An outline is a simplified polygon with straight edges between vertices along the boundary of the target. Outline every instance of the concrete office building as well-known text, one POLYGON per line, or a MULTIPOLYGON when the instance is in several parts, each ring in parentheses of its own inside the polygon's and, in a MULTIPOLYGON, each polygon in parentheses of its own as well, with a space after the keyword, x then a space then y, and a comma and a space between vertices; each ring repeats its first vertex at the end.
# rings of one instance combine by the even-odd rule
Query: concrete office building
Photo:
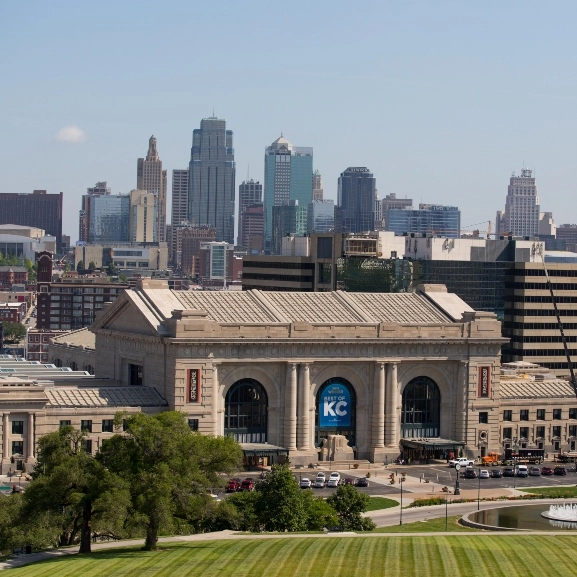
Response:
POLYGON ((243 212, 242 225, 242 235, 240 239, 240 246, 246 250, 248 255, 256 254, 260 254, 264 252, 264 208, 262 203, 246 206, 243 212))
POLYGON ((273 232, 273 207, 282 205, 291 201, 297 201, 299 206, 306 208, 312 201, 313 147, 295 147, 282 135, 265 149, 265 173, 264 196, 265 232, 265 250, 270 252, 273 232))
POLYGON ((235 192, 235 167, 233 141, 233 132, 226 129, 226 121, 213 117, 202 119, 200 129, 193 130, 193 138, 189 168, 189 221, 194 227, 207 226, 216 230, 216 239, 234 244, 235 192))
POLYGON ((248 206, 262 205, 263 201, 263 188, 261 183, 252 179, 251 179, 242 182, 239 186, 239 209, 238 232, 237 245, 246 249, 249 247, 242 243, 246 242, 247 232, 245 222, 245 212, 248 206))
POLYGON ((340 175, 338 183, 338 195, 337 206, 335 210, 335 231, 342 233, 352 233, 370 231, 375 230, 376 179, 367 167, 349 167, 340 175))
POLYGON ((166 270, 168 266, 168 248, 166 243, 110 243, 108 244, 81 244, 74 247, 74 257, 76 263, 83 261, 87 267, 92 261, 97 268, 105 268, 112 264, 117 268, 119 273, 123 273, 129 270, 147 271, 154 270, 166 270))
POLYGON ((132 190, 130 193, 130 205, 129 218, 130 240, 133 243, 155 243, 160 241, 157 236, 158 228, 158 213, 157 196, 145 190, 132 190))
POLYGON ((316 200, 308 205, 307 216, 307 233, 321 232, 333 232, 335 227, 334 218, 334 213, 335 209, 333 200, 324 200, 316 200))
POLYGON ((425 204, 420 204, 418 210, 404 209, 388 210, 385 215, 385 226, 387 231, 391 231, 398 235, 402 235, 408 233, 422 234, 452 238, 459 238, 460 234, 460 211, 458 207, 452 206, 425 204))
POLYGON ((540 206, 536 182, 531 170, 523 168, 519 177, 513 173, 510 179, 506 200, 505 211, 498 211, 496 219, 496 234, 510 234, 517 236, 536 236, 539 231, 540 206))
POLYGON ((191 226, 182 230, 182 256, 181 267, 184 274, 191 276, 198 276, 200 272, 199 257, 200 259, 200 248, 202 243, 216 241, 217 237, 217 229, 206 226, 196 227, 191 226))
POLYGON ((62 236, 62 225, 63 193, 53 194, 47 194, 46 190, 35 190, 32 194, 0 193, 0 224, 18 225, 43 229, 47 234, 56 238, 56 244, 60 251, 62 236))
POLYGON ((319 201, 323 201, 324 195, 322 180, 322 175, 318 170, 314 170, 312 177, 312 198, 313 202, 319 201))
POLYGON ((385 198, 381 200, 381 211, 384 220, 387 210, 403 209, 413 208, 413 200, 405 198, 403 199, 397 198, 396 193, 392 193, 385 196, 385 198))
POLYGON ((172 172, 172 202, 171 223, 174 227, 188 222, 188 205, 189 183, 189 168, 185 169, 174 169, 172 172))
POLYGON ((156 209, 154 226, 155 230, 153 235, 148 235, 151 239, 154 235, 158 242, 166 242, 166 223, 167 225, 166 210, 167 180, 167 171, 162 169, 162 162, 159 158, 157 147, 157 139, 152 135, 149 140, 148 152, 146 158, 139 158, 137 162, 137 190, 144 190, 156 197, 156 209))

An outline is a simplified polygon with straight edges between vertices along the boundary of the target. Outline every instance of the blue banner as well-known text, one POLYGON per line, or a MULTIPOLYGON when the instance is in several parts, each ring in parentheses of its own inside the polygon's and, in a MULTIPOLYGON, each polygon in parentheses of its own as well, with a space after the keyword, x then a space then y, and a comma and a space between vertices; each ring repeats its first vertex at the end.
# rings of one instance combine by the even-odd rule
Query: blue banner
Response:
POLYGON ((347 387, 342 384, 334 383, 325 386, 320 395, 319 418, 319 426, 326 428, 347 428, 351 426, 351 396, 347 387))

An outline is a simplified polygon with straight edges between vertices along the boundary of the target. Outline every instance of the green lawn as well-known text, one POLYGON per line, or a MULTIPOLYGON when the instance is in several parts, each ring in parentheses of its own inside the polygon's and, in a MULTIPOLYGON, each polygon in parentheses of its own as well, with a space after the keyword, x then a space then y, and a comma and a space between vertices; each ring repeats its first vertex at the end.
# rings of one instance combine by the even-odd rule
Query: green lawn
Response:
POLYGON ((457 522, 462 516, 449 516, 446 524, 445 517, 437 518, 419 522, 412 522, 407 524, 390 526, 378 528, 372 531, 374 533, 410 533, 433 532, 477 532, 478 530, 469 528, 461 525, 457 522))
POLYGON ((577 547, 577 536, 553 536, 462 534, 453 536, 373 537, 321 537, 278 539, 244 539, 169 545, 163 546, 158 552, 144 552, 134 549, 113 550, 86 556, 72 556, 11 570, 7 575, 58 577, 117 577, 197 576, 208 577, 282 577, 295 575, 301 577, 360 577, 375 576, 398 577, 461 577, 527 577, 537 575, 552 577, 567 577, 577 575, 574 552, 577 547))
POLYGON ((369 505, 367 511, 383 510, 388 508, 395 507, 399 506, 399 502, 395 500, 382 497, 371 497, 369 505))
POLYGON ((540 495, 544 498, 577 498, 577 486, 573 486, 571 487, 550 487, 534 488, 524 489, 523 492, 540 495))

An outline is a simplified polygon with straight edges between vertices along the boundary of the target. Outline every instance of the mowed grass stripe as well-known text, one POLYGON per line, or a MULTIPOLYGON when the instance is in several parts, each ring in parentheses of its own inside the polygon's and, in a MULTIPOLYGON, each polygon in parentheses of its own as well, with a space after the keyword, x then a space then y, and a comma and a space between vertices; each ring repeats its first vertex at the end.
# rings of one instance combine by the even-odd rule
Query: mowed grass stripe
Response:
POLYGON ((361 543, 361 545, 358 550, 357 562, 354 575, 356 577, 366 577, 372 575, 378 575, 382 574, 381 568, 375 565, 375 561, 377 561, 379 556, 376 551, 376 549, 379 544, 379 539, 364 539, 361 543))
POLYGON ((267 577, 277 577, 283 575, 283 566, 280 560, 284 557, 289 557, 297 554, 295 549, 300 549, 300 540, 275 539, 271 539, 274 545, 270 552, 271 557, 268 562, 263 564, 263 575, 267 575, 267 577))

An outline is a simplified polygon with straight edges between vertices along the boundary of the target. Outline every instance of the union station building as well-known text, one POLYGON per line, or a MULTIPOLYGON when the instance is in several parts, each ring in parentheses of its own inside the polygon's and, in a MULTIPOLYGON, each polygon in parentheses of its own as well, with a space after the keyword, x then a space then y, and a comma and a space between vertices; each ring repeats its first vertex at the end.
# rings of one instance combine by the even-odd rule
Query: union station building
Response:
POLYGON ((242 445, 247 461, 258 460, 269 464, 287 458, 295 465, 326 460, 367 460, 380 463, 400 456, 444 458, 462 449, 466 455, 476 456, 501 447, 502 437, 499 408, 501 326, 493 313, 476 312, 442 285, 423 285, 414 293, 347 293, 342 291, 319 293, 240 291, 173 291, 163 281, 144 279, 133 291, 126 291, 102 310, 90 330, 96 335, 94 364, 97 379, 107 379, 124 387, 153 387, 172 409, 186 413, 191 428, 206 434, 234 436, 242 445))

